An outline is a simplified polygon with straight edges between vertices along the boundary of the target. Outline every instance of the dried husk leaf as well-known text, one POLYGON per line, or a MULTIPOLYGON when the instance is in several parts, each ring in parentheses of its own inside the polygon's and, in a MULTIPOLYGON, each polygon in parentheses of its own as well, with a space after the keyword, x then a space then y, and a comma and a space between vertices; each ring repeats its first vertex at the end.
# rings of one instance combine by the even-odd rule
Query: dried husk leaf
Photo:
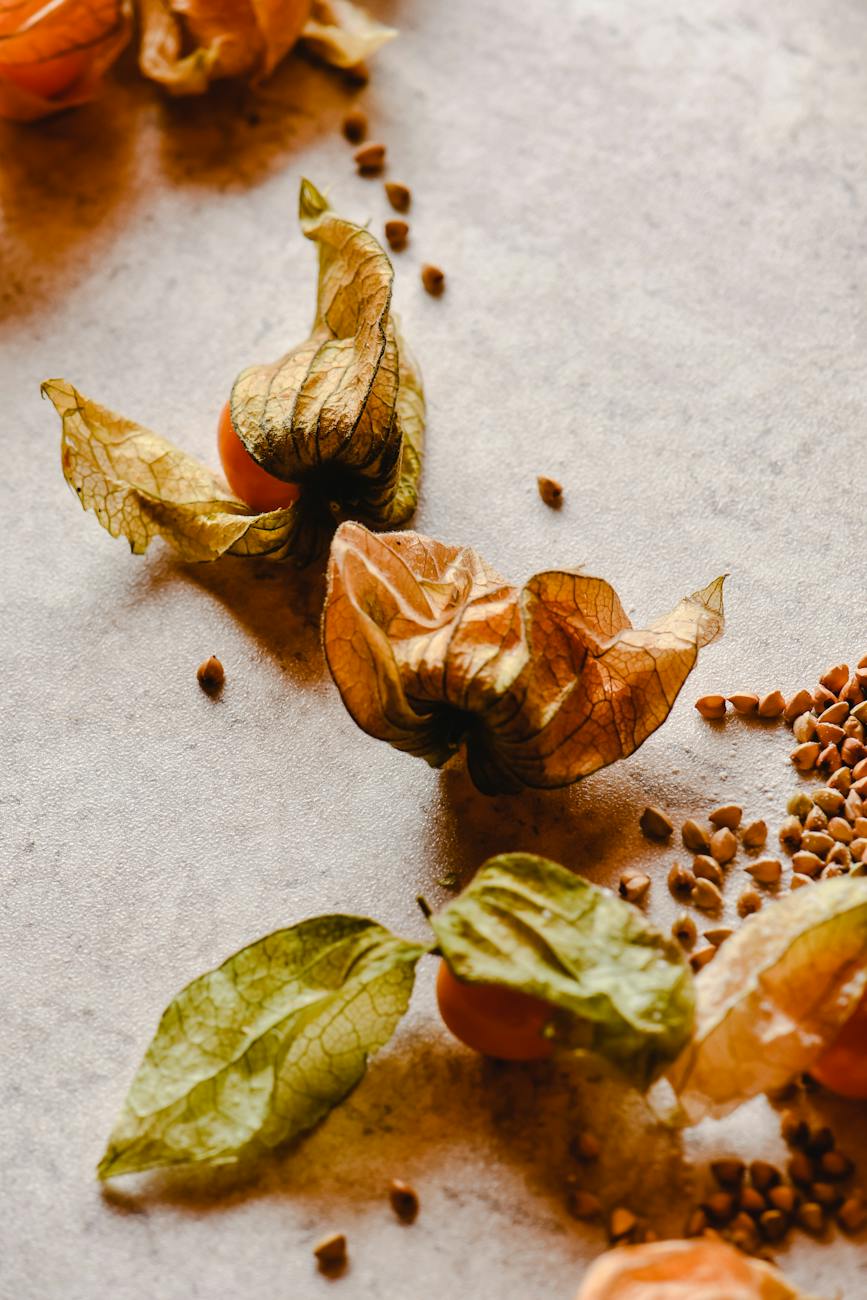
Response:
POLYGON ((132 0, 63 0, 48 6, 42 0, 0 0, 0 117, 21 121, 31 121, 88 101, 96 94, 103 75, 129 41, 132 24, 132 0), (28 81, 48 75, 58 82, 58 91, 45 95, 28 86, 28 81))
POLYGON ((378 22, 369 15, 365 9, 349 0, 313 0, 310 16, 303 29, 302 36, 307 45, 321 58, 336 67, 353 68, 361 64, 398 34, 395 30, 378 22))
POLYGON ((142 27, 140 63, 143 73, 178 95, 203 93, 214 80, 229 77, 267 77, 302 36, 322 58, 341 67, 354 66, 367 58, 396 33, 381 25, 348 0, 210 0, 140 0, 142 27))
POLYGON ((157 535, 169 542, 185 561, 208 561, 226 554, 284 559, 291 554, 301 520, 297 506, 257 515, 232 496, 208 468, 157 435, 87 399, 65 380, 48 380, 42 386, 43 394, 51 399, 62 420, 62 464, 65 477, 86 510, 93 510, 102 526, 114 537, 126 536, 134 553, 142 554, 157 535))
POLYGON ((725 1241, 697 1240, 675 1240, 621 1247, 604 1254, 593 1263, 584 1278, 576 1300, 723 1300, 810 1300, 809 1296, 792 1285, 772 1265, 749 1257, 725 1241))
POLYGON ((722 1116, 755 1095, 783 1088, 796 1076, 809 1069, 833 1041, 867 989, 867 880, 840 876, 795 892, 754 915, 722 946, 716 959, 696 977, 697 1013, 694 1037, 668 1075, 689 1119, 695 1122, 708 1115, 722 1116))
POLYGON ((257 514, 231 494, 211 470, 158 435, 84 397, 66 380, 48 380, 42 387, 62 418, 62 463, 65 476, 83 503, 113 536, 127 536, 135 553, 143 553, 154 536, 161 536, 187 560, 211 561, 225 554, 308 561, 326 547, 339 515, 352 512, 381 527, 406 521, 416 507, 424 427, 424 401, 419 374, 390 314, 392 267, 373 236, 334 214, 314 186, 302 182, 300 209, 302 229, 320 248, 318 309, 311 339, 273 365, 247 368, 232 390, 232 418, 238 433, 253 458, 278 478, 301 483, 301 498, 291 507, 257 514))
POLYGON ((633 629, 609 583, 577 572, 554 571, 538 574, 520 589, 505 582, 472 549, 452 547, 411 532, 374 535, 359 525, 344 523, 332 543, 324 624, 325 657, 347 708, 362 730, 440 767, 464 744, 471 778, 485 793, 564 786, 634 751, 664 721, 699 652, 722 629, 722 578, 682 601, 672 613, 644 630, 633 629))

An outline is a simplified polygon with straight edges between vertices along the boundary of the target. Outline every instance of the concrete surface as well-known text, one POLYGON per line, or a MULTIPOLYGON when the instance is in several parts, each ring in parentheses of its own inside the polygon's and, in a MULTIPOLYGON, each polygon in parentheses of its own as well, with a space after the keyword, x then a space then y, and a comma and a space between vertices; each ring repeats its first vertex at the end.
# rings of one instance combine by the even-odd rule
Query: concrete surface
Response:
MULTIPOLYGON (((565 1215, 566 1144, 577 1123, 605 1128, 607 1188, 665 1226, 677 1225, 695 1157, 778 1150, 777 1121, 763 1101, 681 1140, 666 1136, 634 1102, 612 1113, 598 1086, 558 1070, 487 1066, 449 1040, 432 1015, 432 962, 422 965, 411 1016, 352 1099, 305 1143, 255 1170, 141 1178, 102 1192, 92 1172, 132 1074, 167 999, 190 978, 269 929, 327 908, 369 912, 406 933, 422 933, 415 893, 441 902, 448 882, 499 849, 541 850, 604 881, 635 860, 659 873, 648 909, 666 923, 673 912, 662 878, 673 855, 640 840, 636 817, 647 800, 685 817, 731 797, 776 825, 795 782, 780 729, 701 723, 690 702, 707 689, 794 688, 867 649, 864 593, 867 190, 867 12, 861 0, 559 0, 555 2, 392 0, 374 7, 402 30, 359 97, 414 198, 411 248, 397 258, 396 304, 426 375, 430 435, 418 527, 448 541, 470 543, 516 580, 543 566, 580 564, 611 579, 637 619, 655 615, 722 570, 730 570, 727 637, 707 652, 668 724, 631 759, 562 794, 484 800, 459 773, 440 774, 357 733, 323 670, 316 630, 320 580, 234 562, 210 569, 179 566, 164 549, 137 560, 82 513, 60 478, 56 416, 37 396, 40 378, 63 374, 93 396, 213 459, 216 416, 237 370, 303 337, 313 309, 314 259, 293 218, 300 175, 332 188, 335 205, 379 228, 387 213, 380 184, 356 178, 337 124, 353 96, 334 75, 296 58, 256 93, 230 89, 202 103, 167 105, 153 89, 116 78, 100 103, 39 127, 0 129, 4 466, 2 849, 0 1288, 4 1300, 225 1300, 236 1296, 434 1299, 449 1290, 487 1300, 569 1300, 603 1237, 565 1215), (349 1233, 351 1269, 334 1283, 312 1269, 311 1242, 334 1227, 349 1233), (394 1221, 382 1190, 393 1175, 411 1179, 423 1202, 414 1228, 394 1221), (194 667, 212 651, 225 660, 228 684, 218 704, 198 691, 194 667), (428 299, 417 280, 421 260, 439 261, 450 277, 443 300, 428 299), (540 471, 563 480, 567 504, 552 514, 535 494, 540 471)), ((799 1236, 779 1257, 793 1279, 825 1296, 867 1293, 865 1239, 813 1244, 799 1236)), ((867 1160, 862 1108, 841 1106, 835 1120, 855 1155, 867 1160)))

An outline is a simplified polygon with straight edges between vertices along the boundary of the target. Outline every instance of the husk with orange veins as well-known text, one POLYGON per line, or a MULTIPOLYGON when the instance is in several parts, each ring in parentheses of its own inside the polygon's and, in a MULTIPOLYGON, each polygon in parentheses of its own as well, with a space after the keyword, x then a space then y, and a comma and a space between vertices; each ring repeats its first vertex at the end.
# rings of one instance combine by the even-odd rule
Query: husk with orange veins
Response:
POLYGON ((606 581, 574 571, 539 572, 520 588, 506 582, 471 549, 449 546, 411 532, 375 535, 356 523, 343 523, 332 542, 323 630, 327 662, 347 708, 362 730, 438 767, 464 746, 471 778, 484 793, 565 786, 635 751, 666 718, 696 659, 698 650, 717 636, 723 627, 722 578, 681 601, 671 613, 642 630, 633 629, 615 592, 606 581))
POLYGON ((213 80, 229 77, 266 77, 301 38, 308 39, 321 57, 341 67, 355 67, 395 34, 348 0, 234 0, 140 0, 142 27, 140 66, 144 73, 177 94, 202 94, 213 80))
POLYGON ((776 1268, 762 1261, 750 1258, 726 1242, 697 1239, 668 1241, 616 1248, 597 1259, 586 1274, 576 1300, 731 1300, 812 1300, 806 1294, 788 1282, 776 1268))
POLYGON ((105 72, 129 41, 132 23, 132 0, 62 0, 51 5, 42 0, 0 0, 0 116, 11 120, 32 121, 93 99, 105 72))

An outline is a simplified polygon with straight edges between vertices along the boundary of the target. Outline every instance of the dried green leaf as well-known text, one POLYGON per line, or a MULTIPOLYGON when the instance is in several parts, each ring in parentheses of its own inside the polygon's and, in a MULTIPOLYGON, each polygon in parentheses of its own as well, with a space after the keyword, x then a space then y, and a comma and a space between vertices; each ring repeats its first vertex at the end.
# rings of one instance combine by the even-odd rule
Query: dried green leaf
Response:
POLYGON ((671 1081, 690 1119, 725 1114, 756 1094, 781 1088, 812 1066, 831 1043, 867 989, 867 879, 838 876, 795 893, 754 915, 722 946, 714 960, 696 978, 697 1016, 694 1038, 670 1072, 671 1081))
POLYGON ((232 496, 209 469, 157 435, 83 397, 69 382, 60 379, 45 381, 41 392, 51 400, 62 419, 62 462, 65 479, 76 492, 85 510, 92 509, 103 527, 114 537, 126 536, 134 553, 143 553, 153 538, 162 535, 186 560, 213 560, 224 554, 285 558, 292 550, 300 520, 297 506, 254 516, 232 496))
POLYGON ((373 19, 362 7, 348 0, 313 0, 310 16, 302 31, 302 39, 326 62, 341 68, 354 68, 372 56, 381 46, 394 38, 397 32, 373 19))
POLYGON ((409 1003, 416 962, 426 949, 396 937, 374 922, 358 916, 321 916, 260 939, 185 988, 168 1006, 135 1078, 98 1170, 101 1178, 196 1160, 222 1164, 275 1146, 310 1128, 344 1098, 363 1076, 368 1058, 388 1041, 409 1003))
POLYGON ((419 373, 390 313, 393 271, 385 253, 370 233, 334 214, 316 188, 304 180, 299 200, 303 233, 318 245, 320 256, 317 315, 310 339, 273 365, 247 368, 232 389, 232 419, 239 437, 255 460, 274 477, 301 485, 301 497, 293 506, 261 514, 234 498, 210 470, 157 435, 83 397, 65 380, 49 380, 42 386, 63 419, 62 460, 65 478, 112 536, 126 536, 138 554, 159 534, 189 560, 212 560, 226 554, 309 560, 326 546, 340 514, 354 514, 380 527, 405 522, 416 507, 424 428, 424 401, 419 373))
POLYGON ((551 1034, 565 1046, 576 1047, 603 1057, 644 1088, 677 1056, 690 1036, 693 1020, 693 980, 679 945, 650 926, 636 908, 551 861, 533 855, 517 853, 490 858, 462 894, 429 920, 443 955, 457 978, 473 983, 499 984, 542 999, 552 1005, 551 1034))
POLYGON ((325 657, 347 708, 361 729, 439 767, 465 744, 470 775, 487 794, 530 786, 548 788, 566 785, 634 751, 665 720, 702 647, 722 629, 722 578, 681 601, 672 613, 643 630, 633 629, 609 583, 577 572, 550 571, 536 575, 520 589, 505 582, 471 550, 448 546, 411 532, 375 535, 356 524, 344 523, 332 543, 324 627, 325 657))

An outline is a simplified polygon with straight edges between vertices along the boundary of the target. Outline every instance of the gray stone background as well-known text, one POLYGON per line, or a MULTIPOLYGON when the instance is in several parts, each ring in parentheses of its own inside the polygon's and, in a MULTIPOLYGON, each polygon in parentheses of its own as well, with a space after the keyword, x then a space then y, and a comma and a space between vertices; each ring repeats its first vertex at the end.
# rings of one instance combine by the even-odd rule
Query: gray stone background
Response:
MULTIPOLYGON (((231 1296, 439 1299, 445 1290, 489 1300, 568 1300, 604 1239, 565 1214, 566 1142, 578 1124, 605 1130, 604 1190, 676 1231, 703 1159, 721 1152, 780 1155, 777 1120, 763 1100, 685 1136, 667 1135, 633 1098, 617 1102, 562 1067, 496 1068, 451 1042, 432 1011, 433 960, 422 962, 411 1014, 356 1094, 303 1145, 256 1168, 141 1178, 102 1192, 92 1171, 161 1007, 189 979, 268 930, 325 909, 369 912, 409 935, 423 932, 414 897, 447 898, 446 882, 500 849, 538 850, 610 883, 626 863, 643 862, 656 874, 648 911, 667 925, 673 914, 663 879, 673 854, 642 841, 635 823, 646 801, 683 818, 730 798, 777 825, 795 781, 780 728, 701 722, 691 703, 704 690, 795 688, 867 650, 864 592, 867 188, 867 12, 861 0, 555 0, 529 5, 516 0, 381 0, 375 11, 401 28, 360 95, 311 62, 293 57, 257 92, 229 88, 201 102, 171 104, 124 69, 97 104, 38 126, 0 128, 4 471, 2 847, 0 1294, 10 1300, 226 1300, 231 1296), (346 214, 379 228, 388 212, 380 184, 356 178, 338 122, 356 96, 389 149, 391 175, 414 188, 411 247, 397 258, 396 305, 426 376, 430 434, 418 528, 450 542, 470 543, 515 580, 541 567, 581 565, 613 582, 638 622, 657 615, 722 570, 729 570, 727 636, 706 652, 669 722, 632 758, 564 793, 484 800, 458 771, 440 774, 356 732, 324 670, 317 637, 320 578, 262 566, 183 567, 161 546, 139 559, 80 512, 59 473, 57 422, 37 383, 56 374, 213 462, 216 415, 242 365, 273 358, 305 335, 314 304, 314 255, 294 220, 299 176, 308 174, 346 214), (348 1232, 352 1266, 338 1283, 317 1276, 309 1247, 333 1227, 348 1232), (393 1220, 383 1188, 396 1175, 417 1185, 423 1211, 412 1229, 393 1220), (194 667, 212 651, 225 661, 228 683, 218 703, 198 691, 194 667), (449 276, 446 296, 430 300, 417 279, 421 260, 440 262, 449 276), (534 489, 540 471, 564 481, 564 509, 548 512, 534 489)), ((867 1290, 864 1238, 815 1245, 798 1236, 779 1258, 794 1280, 827 1296, 867 1290)), ((863 1107, 828 1111, 855 1155, 867 1161, 863 1107)))

